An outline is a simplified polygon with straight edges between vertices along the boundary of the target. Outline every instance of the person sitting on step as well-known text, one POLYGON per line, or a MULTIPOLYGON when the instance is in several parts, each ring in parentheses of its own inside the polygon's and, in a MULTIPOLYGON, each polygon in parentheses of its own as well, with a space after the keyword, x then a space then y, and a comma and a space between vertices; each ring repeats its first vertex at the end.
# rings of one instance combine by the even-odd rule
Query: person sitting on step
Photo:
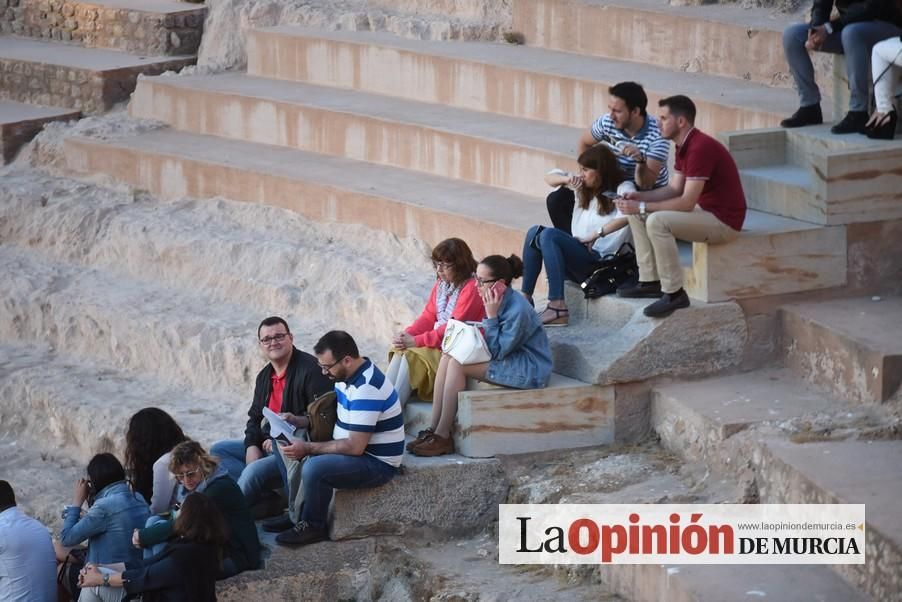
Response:
MULTIPOLYGON (((655 118, 647 113, 647 96, 642 86, 635 82, 621 82, 609 88, 608 113, 601 116, 580 136, 577 156, 599 143, 606 145, 614 149, 625 181, 631 181, 637 189, 650 189, 666 185, 668 180, 668 159, 670 148, 669 142, 661 138, 659 126, 655 118)), ((551 221, 555 228, 573 234, 570 230, 574 201, 573 196, 552 194, 546 198, 546 204, 551 221)))
POLYGON ((302 418, 302 427, 306 427, 306 409, 316 397, 332 389, 331 382, 321 373, 313 356, 294 347, 294 340, 286 321, 277 315, 263 319, 258 327, 257 337, 262 355, 269 362, 257 375, 252 403, 249 409, 244 439, 218 441, 211 446, 210 453, 220 459, 221 464, 238 484, 256 516, 280 514, 282 503, 270 492, 282 486, 283 478, 273 452, 273 441, 269 436, 269 424, 263 424, 263 408, 267 407, 275 413, 291 413, 302 418), (270 508, 263 497, 267 495, 280 504, 278 508, 270 508))
POLYGON ((869 138, 890 140, 894 138, 898 119, 898 113, 893 104, 896 86, 899 81, 899 75, 902 70, 902 35, 878 42, 872 49, 872 69, 876 109, 865 126, 865 133, 869 138))
POLYGON ((389 356, 390 362, 386 375, 396 388, 402 409, 413 391, 421 401, 432 401, 435 376, 441 355, 442 340, 448 320, 452 318, 461 321, 481 321, 485 316, 484 306, 477 290, 474 275, 477 264, 468 245, 460 238, 450 238, 441 242, 432 250, 431 257, 433 266, 436 271, 436 279, 423 312, 412 324, 395 336, 389 356))
POLYGON ((530 302, 544 261, 548 283, 548 305, 539 317, 545 326, 566 326, 569 322, 569 314, 564 298, 564 278, 580 282, 590 275, 595 265, 604 255, 616 253, 623 243, 632 241, 626 217, 618 213, 612 197, 636 189, 632 182, 625 182, 615 156, 606 146, 598 145, 583 152, 577 160, 581 171, 576 175, 553 169, 544 178, 549 185, 559 187, 550 194, 568 196, 574 207, 569 233, 559 229, 533 225, 526 234, 523 250, 524 272, 521 290, 530 302))
POLYGON ((512 255, 508 259, 496 254, 483 259, 477 267, 476 279, 487 316, 483 322, 487 347, 492 359, 483 363, 463 365, 446 353, 442 355, 436 377, 431 426, 420 432, 415 440, 407 445, 407 449, 418 456, 437 456, 454 452, 453 427, 457 412, 459 393, 466 388, 467 377, 518 389, 545 388, 551 375, 552 363, 549 342, 540 320, 528 300, 510 287, 511 282, 522 275, 523 264, 519 257, 512 255))
POLYGON ((689 97, 678 95, 659 100, 662 135, 676 143, 676 161, 668 186, 651 191, 628 192, 617 203, 621 211, 628 216, 635 244, 640 281, 634 285, 626 285, 618 290, 618 296, 632 298, 660 298, 643 310, 648 317, 665 317, 677 309, 690 306, 689 298, 683 288, 683 269, 680 263, 676 239, 714 244, 730 242, 738 237, 746 216, 746 204, 738 170, 730 153, 722 144, 694 127, 696 107, 689 97))
MULTIPOLYGON (((180 499, 184 499, 194 492, 202 493, 213 501, 225 520, 229 538, 225 548, 218 579, 224 579, 245 571, 259 568, 261 560, 261 547, 251 512, 245 497, 226 469, 196 441, 187 440, 177 445, 170 453, 170 470, 181 485, 180 499)), ((144 560, 148 560, 161 553, 177 534, 174 528, 177 517, 163 518, 153 515, 143 529, 135 529, 131 540, 135 548, 145 548, 144 560)))
POLYGON ((173 418, 162 409, 150 407, 141 409, 130 418, 126 434, 125 465, 133 490, 141 494, 146 500, 150 500, 150 514, 160 514, 169 511, 176 501, 177 482, 169 470, 170 452, 174 446, 188 439, 173 418))
POLYGON ((845 55, 847 76, 850 93, 849 109, 845 117, 830 129, 833 134, 862 133, 869 118, 867 114, 870 84, 870 72, 869 63, 873 46, 881 40, 902 34, 902 10, 894 0, 814 0, 809 23, 795 23, 783 31, 783 49, 799 95, 800 108, 790 117, 781 122, 782 127, 791 128, 819 124, 823 121, 820 92, 815 80, 813 63, 808 51, 819 51, 845 55), (835 5, 837 17, 830 19, 835 5))
POLYGON ((18 508, 13 487, 5 480, 0 480, 0 600, 15 602, 55 602, 57 598, 56 561, 53 544, 48 530, 38 521, 26 515, 18 508))
POLYGON ((367 358, 361 357, 354 339, 345 331, 329 331, 314 345, 314 352, 323 374, 328 375, 335 383, 337 417, 331 441, 316 442, 297 440, 280 448, 280 452, 289 459, 299 461, 306 457, 301 472, 300 486, 303 490, 303 502, 299 523, 275 537, 280 545, 307 545, 328 539, 327 522, 328 509, 335 489, 357 489, 377 487, 389 481, 397 474, 402 462, 405 434, 402 408, 392 382, 367 358))

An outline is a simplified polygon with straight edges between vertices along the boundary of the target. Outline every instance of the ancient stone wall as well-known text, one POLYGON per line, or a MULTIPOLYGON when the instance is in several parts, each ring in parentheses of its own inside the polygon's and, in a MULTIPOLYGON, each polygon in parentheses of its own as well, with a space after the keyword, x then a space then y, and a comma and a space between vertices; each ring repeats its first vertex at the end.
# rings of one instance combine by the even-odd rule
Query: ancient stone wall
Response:
POLYGON ((200 43, 206 9, 187 6, 185 11, 173 14, 164 14, 59 0, 0 0, 0 32, 57 41, 76 43, 86 47, 108 48, 138 54, 154 55, 196 55, 200 43))

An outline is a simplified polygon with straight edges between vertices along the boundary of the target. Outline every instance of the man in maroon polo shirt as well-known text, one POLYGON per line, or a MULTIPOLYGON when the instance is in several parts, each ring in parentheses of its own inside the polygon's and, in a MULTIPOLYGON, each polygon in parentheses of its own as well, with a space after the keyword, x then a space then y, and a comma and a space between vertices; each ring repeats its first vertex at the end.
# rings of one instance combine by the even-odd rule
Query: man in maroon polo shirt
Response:
POLYGON ((714 244, 731 242, 737 238, 745 219, 746 204, 737 167, 728 150, 712 137, 694 128, 696 107, 689 97, 678 95, 659 100, 660 111, 659 122, 662 136, 676 144, 675 166, 667 186, 653 190, 627 193, 617 203, 621 212, 627 215, 634 239, 640 275, 639 283, 618 289, 618 296, 632 298, 658 298, 644 309, 644 315, 652 317, 666 317, 677 309, 690 306, 689 298, 683 288, 683 273, 680 264, 676 239, 714 244))

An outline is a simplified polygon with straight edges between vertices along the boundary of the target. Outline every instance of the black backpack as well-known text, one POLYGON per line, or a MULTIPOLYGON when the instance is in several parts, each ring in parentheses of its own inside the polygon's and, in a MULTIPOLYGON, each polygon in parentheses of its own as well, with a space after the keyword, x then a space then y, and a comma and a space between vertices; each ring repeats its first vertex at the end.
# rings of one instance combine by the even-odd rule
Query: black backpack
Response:
POLYGON ((638 281, 638 269, 635 252, 632 244, 627 242, 622 245, 615 254, 607 254, 598 262, 590 276, 583 281, 580 285, 586 299, 593 299, 613 293, 622 285, 628 282, 638 281))

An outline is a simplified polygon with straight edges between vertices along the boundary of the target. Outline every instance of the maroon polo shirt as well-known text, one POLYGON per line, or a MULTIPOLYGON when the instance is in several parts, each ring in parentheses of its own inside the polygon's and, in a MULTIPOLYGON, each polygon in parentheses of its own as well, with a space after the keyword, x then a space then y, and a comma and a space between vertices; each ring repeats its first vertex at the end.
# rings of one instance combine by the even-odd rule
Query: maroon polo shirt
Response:
POLYGON ((746 214, 746 203, 737 166, 726 147, 710 136, 693 127, 682 144, 677 148, 675 159, 675 171, 679 172, 688 180, 704 180, 705 183, 697 204, 703 209, 713 214, 722 222, 737 231, 741 230, 746 214))

